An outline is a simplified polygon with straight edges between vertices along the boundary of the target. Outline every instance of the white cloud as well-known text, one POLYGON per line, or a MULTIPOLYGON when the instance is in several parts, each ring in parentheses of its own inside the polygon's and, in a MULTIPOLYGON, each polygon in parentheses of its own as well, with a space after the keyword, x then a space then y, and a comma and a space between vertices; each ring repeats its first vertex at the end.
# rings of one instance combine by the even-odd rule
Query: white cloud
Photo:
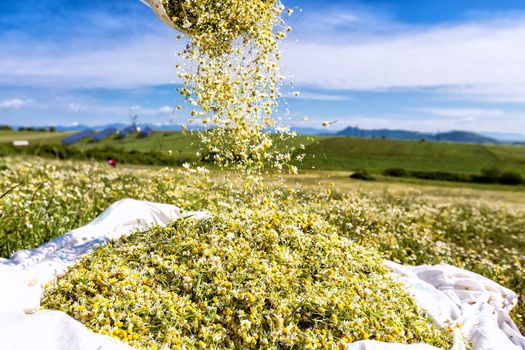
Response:
POLYGON ((77 103, 73 103, 73 102, 68 104, 68 109, 73 112, 77 113, 79 112, 83 112, 88 110, 88 107, 82 105, 77 103))
POLYGON ((420 112, 436 116, 451 118, 470 118, 474 119, 481 118, 495 118, 500 117, 505 115, 504 111, 497 109, 468 108, 415 108, 413 109, 408 109, 411 111, 420 112))
POLYGON ((328 89, 381 90, 392 89, 435 88, 443 93, 463 95, 471 99, 506 102, 525 102, 525 53, 525 23, 522 18, 508 18, 500 20, 494 20, 424 28, 407 28, 378 36, 372 37, 366 35, 368 42, 348 38, 348 33, 335 37, 325 37, 324 40, 306 41, 285 45, 283 55, 283 65, 287 73, 294 79, 297 84, 328 89))
POLYGON ((158 33, 149 33, 137 38, 133 38, 86 49, 88 38, 61 46, 57 43, 35 43, 36 48, 32 45, 21 44, 17 41, 6 42, 2 43, 2 55, 0 55, 0 85, 19 86, 73 88, 125 88, 166 84, 171 84, 178 74, 175 68, 177 60, 175 53, 180 50, 180 44, 174 38, 176 33, 162 31, 158 33))
POLYGON ((525 84, 501 84, 496 83, 492 84, 483 84, 468 86, 456 86, 439 89, 436 91, 450 99, 458 99, 476 101, 483 101, 495 103, 525 103, 525 84))
POLYGON ((437 116, 427 118, 415 117, 408 117, 404 115, 389 114, 369 115, 351 115, 341 118, 338 123, 338 126, 355 125, 365 129, 394 129, 413 130, 433 133, 454 130, 466 130, 480 133, 497 131, 509 133, 521 130, 525 130, 525 115, 521 113, 514 115, 505 115, 497 118, 497 122, 492 118, 483 118, 479 119, 473 118, 458 118, 454 119, 437 116))
POLYGON ((346 101, 352 99, 348 96, 338 94, 320 93, 322 92, 316 93, 318 92, 299 92, 301 93, 297 96, 292 93, 286 95, 287 98, 300 99, 306 100, 321 101, 346 101))
POLYGON ((0 109, 19 109, 33 102, 32 101, 31 99, 21 99, 15 98, 17 99, 12 99, 0 101, 0 109))
POLYGON ((159 108, 156 110, 160 113, 173 113, 174 109, 174 107, 166 106, 164 106, 159 108))
POLYGON ((127 116, 131 113, 140 117, 147 116, 161 116, 174 113, 174 108, 169 106, 153 107, 145 107, 138 105, 129 106, 117 105, 95 104, 85 104, 71 103, 67 106, 69 111, 76 113, 89 111, 90 114, 97 115, 120 116, 120 117, 127 116))
POLYGON ((164 106, 157 108, 153 108, 138 106, 131 106, 130 109, 131 113, 136 114, 140 116, 155 116, 162 115, 171 114, 174 112, 174 108, 169 106, 164 106))

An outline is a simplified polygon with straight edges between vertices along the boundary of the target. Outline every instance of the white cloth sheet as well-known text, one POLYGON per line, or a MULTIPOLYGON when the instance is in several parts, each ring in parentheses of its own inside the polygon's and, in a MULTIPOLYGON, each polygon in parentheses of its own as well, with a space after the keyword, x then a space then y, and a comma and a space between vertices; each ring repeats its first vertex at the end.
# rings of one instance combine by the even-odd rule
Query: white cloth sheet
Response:
POLYGON ((49 350, 126 350, 132 348, 108 337, 94 333, 64 313, 56 311, 38 311, 42 294, 42 286, 46 283, 63 276, 72 265, 98 246, 133 232, 145 230, 154 225, 163 226, 179 218, 186 217, 203 218, 207 214, 203 211, 183 213, 178 207, 172 205, 125 199, 115 203, 89 224, 69 232, 35 249, 18 251, 9 259, 0 259, 0 350, 32 350, 36 349, 49 350))
MULTIPOLYGON (((207 215, 204 211, 182 213, 180 209, 171 205, 126 199, 115 203, 89 224, 55 239, 33 250, 18 251, 9 259, 0 259, 0 349, 5 350, 27 350, 31 349, 56 350, 130 350, 129 346, 102 335, 94 333, 67 315, 58 311, 38 310, 42 293, 42 285, 64 275, 69 267, 98 246, 112 240, 139 230, 144 230, 153 225, 164 226, 176 219, 184 217, 203 218, 207 215)), ((519 332, 509 315, 510 310, 516 305, 517 297, 515 293, 480 275, 448 265, 410 267, 384 261, 392 270, 392 275, 403 283, 418 305, 428 314, 438 327, 461 325, 455 328, 453 350, 466 350, 465 339, 472 342, 472 350, 525 350, 525 339, 519 332)), ((361 341, 347 345, 347 350, 430 350, 435 348, 425 344, 406 345, 368 341, 361 341)))

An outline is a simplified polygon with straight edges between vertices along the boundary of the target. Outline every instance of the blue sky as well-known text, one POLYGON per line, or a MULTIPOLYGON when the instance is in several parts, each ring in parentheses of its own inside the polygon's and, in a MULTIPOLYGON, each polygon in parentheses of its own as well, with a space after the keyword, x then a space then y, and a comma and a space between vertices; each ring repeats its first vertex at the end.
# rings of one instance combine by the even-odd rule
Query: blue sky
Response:
MULTIPOLYGON (((338 121, 330 127, 337 129, 352 125, 368 128, 401 128, 425 131, 464 129, 482 132, 525 133, 525 2, 521 0, 446 0, 348 1, 294 0, 284 4, 297 10, 288 21, 295 30, 283 44, 282 71, 301 93, 299 97, 289 96, 281 105, 279 116, 295 126, 319 127, 323 120, 338 121), (306 124, 303 120, 304 114, 310 117, 306 124)), ((25 125, 59 124, 68 125, 79 123, 90 125, 129 121, 129 115, 138 114, 141 122, 180 124, 186 120, 183 112, 173 113, 173 106, 181 102, 175 90, 178 84, 175 67, 181 43, 175 40, 177 33, 165 25, 139 0, 97 0, 85 1, 63 0, 0 0, 0 124, 25 125)))

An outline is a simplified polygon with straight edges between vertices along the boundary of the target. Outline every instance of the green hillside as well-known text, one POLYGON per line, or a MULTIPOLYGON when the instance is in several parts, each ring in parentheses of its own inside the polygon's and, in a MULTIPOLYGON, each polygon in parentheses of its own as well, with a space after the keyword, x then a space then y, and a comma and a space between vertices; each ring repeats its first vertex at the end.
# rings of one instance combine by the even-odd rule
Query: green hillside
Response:
MULTIPOLYGON (((409 170, 434 171, 474 174, 490 168, 515 171, 525 175, 525 147, 502 145, 484 145, 371 139, 362 139, 346 137, 311 136, 300 136, 292 141, 297 148, 301 144, 306 145, 306 157, 301 167, 305 169, 338 170, 352 171, 365 169, 372 172, 377 173, 389 168, 401 168, 409 170)), ((173 131, 159 131, 146 138, 140 138, 135 134, 123 139, 111 137, 96 144, 87 139, 68 147, 86 152, 95 149, 111 148, 135 153, 139 152, 157 153, 170 156, 174 160, 185 160, 194 159, 199 147, 199 141, 196 135, 186 135, 173 131)), ((28 139, 34 149, 46 145, 60 146, 60 139, 72 133, 20 132, 1 131, 0 136, 0 143, 10 143, 14 140, 28 139)))
POLYGON ((303 167, 310 168, 337 170, 353 170, 366 169, 373 172, 377 172, 389 168, 402 168, 410 170, 441 171, 460 173, 480 173, 483 169, 494 168, 499 168, 503 170, 512 170, 525 173, 525 147, 494 145, 482 145, 407 141, 372 139, 358 139, 346 137, 333 137, 321 140, 306 147, 306 152, 308 156, 303 163, 303 167))
POLYGON ((138 137, 138 134, 132 134, 122 140, 115 137, 110 137, 95 143, 87 139, 77 143, 74 146, 80 149, 101 148, 109 146, 121 148, 127 151, 154 152, 167 152, 171 151, 174 156, 178 156, 186 158, 190 158, 194 157, 197 150, 199 139, 195 136, 189 135, 185 135, 180 132, 170 131, 164 132, 155 132, 151 135, 147 137, 138 137))
POLYGON ((59 144, 61 139, 74 133, 69 132, 65 133, 59 132, 53 132, 31 131, 17 131, 17 132, 6 130, 0 130, 0 143, 10 143, 16 140, 26 140, 32 143, 54 143, 59 144))

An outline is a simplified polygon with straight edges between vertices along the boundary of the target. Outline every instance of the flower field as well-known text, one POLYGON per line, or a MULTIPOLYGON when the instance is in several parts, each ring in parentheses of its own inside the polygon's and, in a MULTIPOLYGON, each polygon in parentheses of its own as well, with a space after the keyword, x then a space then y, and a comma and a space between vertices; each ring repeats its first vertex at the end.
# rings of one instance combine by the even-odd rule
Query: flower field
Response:
POLYGON ((17 249, 31 248, 88 222, 115 201, 126 197, 174 204, 186 210, 206 209, 211 217, 205 221, 180 220, 165 228, 155 228, 112 243, 82 260, 62 279, 47 288, 43 307, 64 311, 95 331, 120 339, 138 348, 334 348, 342 341, 372 339, 409 343, 424 342, 447 349, 451 341, 445 332, 436 329, 396 281, 391 279, 380 259, 384 258, 410 265, 447 263, 479 273, 517 292, 522 298, 513 316, 521 331, 525 331, 525 285, 523 272, 525 268, 525 214, 519 206, 505 207, 485 200, 415 194, 395 195, 387 193, 339 192, 336 187, 302 190, 283 185, 276 179, 263 183, 241 181, 226 173, 181 173, 173 169, 110 169, 97 163, 77 162, 48 162, 35 158, 6 158, 0 166, 0 253, 4 258, 17 249))

